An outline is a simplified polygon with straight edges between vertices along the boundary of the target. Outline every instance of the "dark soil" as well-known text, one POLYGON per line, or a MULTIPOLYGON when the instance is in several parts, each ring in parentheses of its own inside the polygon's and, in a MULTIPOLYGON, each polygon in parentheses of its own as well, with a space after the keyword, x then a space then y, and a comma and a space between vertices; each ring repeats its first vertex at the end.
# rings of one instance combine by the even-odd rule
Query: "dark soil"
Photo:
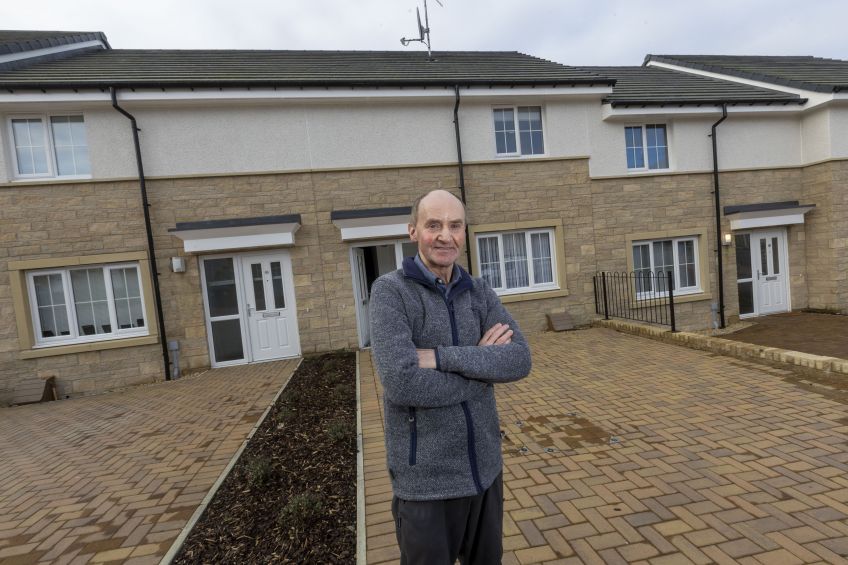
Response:
POLYGON ((356 553, 356 446, 355 357, 350 353, 333 353, 305 359, 225 480, 208 508, 188 537, 173 563, 323 563, 354 563, 356 553))
POLYGON ((801 312, 784 313, 750 319, 754 325, 736 332, 722 335, 722 338, 818 355, 848 359, 848 316, 844 315, 801 312))

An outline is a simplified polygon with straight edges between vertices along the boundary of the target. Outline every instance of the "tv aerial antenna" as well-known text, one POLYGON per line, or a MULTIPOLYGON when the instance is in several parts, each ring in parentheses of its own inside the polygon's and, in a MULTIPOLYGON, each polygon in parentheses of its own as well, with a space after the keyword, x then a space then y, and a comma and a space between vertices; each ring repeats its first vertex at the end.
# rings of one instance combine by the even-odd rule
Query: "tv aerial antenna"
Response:
MULTIPOLYGON (((403 46, 407 46, 413 42, 420 42, 427 46, 428 58, 432 60, 429 22, 427 0, 424 0, 425 16, 425 22, 422 26, 419 8, 416 6, 416 13, 419 32, 419 38, 401 38, 400 41, 403 46)), ((440 7, 444 7, 440 0, 435 0, 440 7)))

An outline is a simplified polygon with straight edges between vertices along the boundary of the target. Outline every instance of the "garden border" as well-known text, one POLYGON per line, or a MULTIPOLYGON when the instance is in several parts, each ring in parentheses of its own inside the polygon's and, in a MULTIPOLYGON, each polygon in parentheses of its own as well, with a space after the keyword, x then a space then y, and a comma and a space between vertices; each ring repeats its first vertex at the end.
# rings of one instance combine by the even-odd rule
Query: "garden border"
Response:
POLYGON ((202 516, 208 506, 244 451, 248 443, 265 420, 292 378, 297 372, 303 361, 302 355, 293 370, 248 434, 223 471, 201 502, 168 551, 160 561, 160 565, 170 565, 180 550, 191 531, 202 516))

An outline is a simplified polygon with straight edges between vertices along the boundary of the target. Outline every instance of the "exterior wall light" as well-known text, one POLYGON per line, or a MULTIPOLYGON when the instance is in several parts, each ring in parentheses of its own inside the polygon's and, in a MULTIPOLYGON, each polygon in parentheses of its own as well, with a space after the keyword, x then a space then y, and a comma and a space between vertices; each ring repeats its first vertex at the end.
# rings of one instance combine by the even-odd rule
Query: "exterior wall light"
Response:
POLYGON ((724 234, 723 245, 727 247, 728 247, 732 245, 732 234, 730 233, 726 233, 724 234))
POLYGON ((181 257, 171 257, 171 268, 172 272, 177 273, 184 273, 186 269, 185 257, 181 257))

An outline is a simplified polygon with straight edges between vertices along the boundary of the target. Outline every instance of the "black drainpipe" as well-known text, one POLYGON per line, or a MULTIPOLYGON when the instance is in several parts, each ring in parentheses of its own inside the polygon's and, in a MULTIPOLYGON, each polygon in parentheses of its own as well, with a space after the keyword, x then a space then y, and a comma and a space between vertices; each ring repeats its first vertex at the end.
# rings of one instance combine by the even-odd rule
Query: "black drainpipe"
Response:
POLYGON ((723 330, 726 326, 725 315, 724 288, 723 265, 723 255, 721 225, 720 207, 719 176, 717 150, 717 139, 716 135, 717 126, 723 122, 727 117, 727 108, 726 104, 722 104, 722 117, 712 125, 712 131, 711 136, 712 140, 713 162, 714 193, 715 209, 716 235, 716 249, 718 260, 718 278, 720 326, 723 330))
MULTIPOLYGON (((464 174, 464 168, 462 156, 458 111, 460 103, 459 85, 455 85, 455 94, 454 121, 458 164, 460 197, 463 204, 467 207, 464 174)), ((468 226, 466 221, 465 231, 466 241, 466 255, 469 274, 473 274, 473 269, 470 252, 470 246, 468 226)))
POLYGON ((165 380, 171 380, 170 367, 170 362, 167 344, 159 282, 159 274, 157 266, 152 230, 149 211, 150 206, 148 198, 140 148, 139 131, 135 117, 117 104, 117 92, 114 87, 110 87, 110 91, 113 108, 130 120, 134 144, 145 224, 150 262, 151 266, 156 307, 158 318, 158 326, 161 344, 165 374, 165 380))

